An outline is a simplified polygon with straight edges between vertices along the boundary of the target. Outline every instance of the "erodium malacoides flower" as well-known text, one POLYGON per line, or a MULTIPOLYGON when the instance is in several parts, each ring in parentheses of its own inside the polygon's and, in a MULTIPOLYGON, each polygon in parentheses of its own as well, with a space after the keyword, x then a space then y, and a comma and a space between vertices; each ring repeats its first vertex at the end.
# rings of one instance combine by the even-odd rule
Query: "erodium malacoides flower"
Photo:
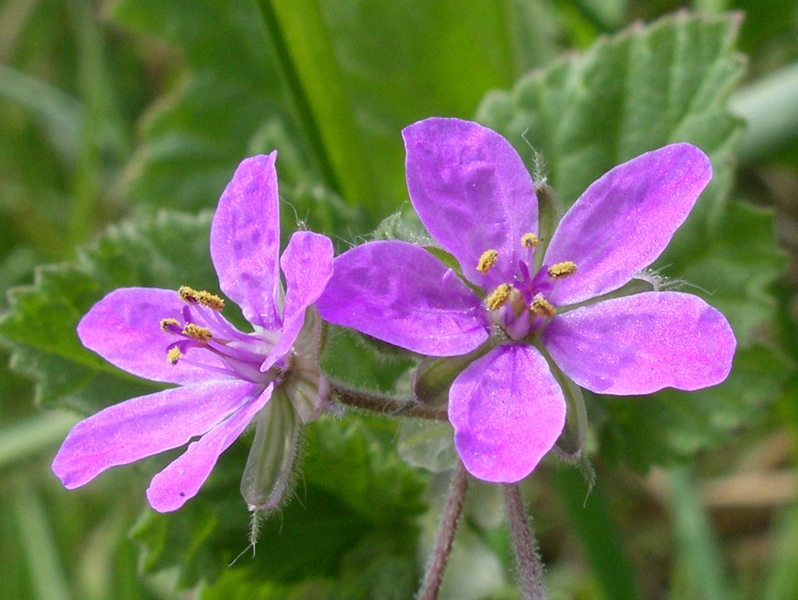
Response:
POLYGON ((558 440, 566 421, 566 400, 553 371, 561 372, 580 386, 596 393, 622 395, 648 394, 669 386, 690 391, 722 382, 729 374, 736 342, 725 316, 694 295, 672 291, 653 291, 612 298, 607 295, 622 288, 661 254, 711 178, 711 162, 697 147, 681 142, 641 155, 613 169, 592 184, 564 216, 549 240, 539 240, 539 213, 534 183, 515 149, 499 134, 478 124, 456 119, 430 118, 404 129, 407 183, 412 204, 430 235, 459 263, 462 277, 421 246, 399 241, 373 241, 351 249, 335 260, 335 273, 317 304, 321 317, 423 355, 439 357, 465 355, 487 343, 491 349, 459 373, 449 389, 448 414, 455 431, 455 446, 469 473, 485 481, 511 483, 526 477, 558 440))
POLYGON ((75 425, 53 461, 53 470, 69 490, 85 484, 107 469, 190 443, 183 454, 154 477, 146 493, 151 507, 160 512, 176 510, 197 493, 221 455, 254 419, 257 428, 242 482, 242 492, 250 508, 269 508, 269 502, 278 502, 290 479, 291 460, 297 444, 293 441, 301 424, 319 417, 329 396, 329 387, 317 364, 321 322, 312 306, 332 274, 333 247, 328 237, 305 231, 295 232, 280 259, 279 204, 275 164, 276 152, 243 160, 223 194, 211 225, 210 253, 224 294, 239 305, 253 331, 241 332, 222 316, 224 301, 217 295, 184 287, 177 290, 130 288, 115 290, 95 305, 78 325, 78 335, 84 345, 118 367, 143 378, 179 386, 111 406, 75 425), (281 267, 287 285, 284 294, 280 274, 281 267))

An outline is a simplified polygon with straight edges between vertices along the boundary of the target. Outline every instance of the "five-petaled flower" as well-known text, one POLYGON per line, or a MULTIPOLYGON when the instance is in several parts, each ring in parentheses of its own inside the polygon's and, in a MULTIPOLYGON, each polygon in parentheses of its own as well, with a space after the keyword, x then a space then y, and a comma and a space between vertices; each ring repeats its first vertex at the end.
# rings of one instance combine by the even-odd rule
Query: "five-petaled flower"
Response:
MULTIPOLYGON (((275 166, 276 152, 243 160, 222 195, 211 228, 210 251, 222 291, 240 306, 253 331, 241 332, 220 314, 224 303, 214 294, 183 287, 178 291, 146 288, 125 288, 114 291, 98 302, 80 322, 77 332, 84 345, 121 369, 151 380, 180 386, 111 406, 75 425, 53 461, 53 470, 67 488, 80 487, 111 466, 126 464, 191 442, 185 452, 154 477, 146 494, 154 510, 175 511, 198 492, 221 454, 255 418, 259 429, 291 437, 260 417, 279 403, 282 422, 299 423, 295 418, 284 419, 286 410, 304 423, 319 417, 329 396, 329 387, 317 364, 321 324, 312 306, 332 274, 333 247, 328 237, 304 231, 294 233, 281 259, 279 255, 279 204, 275 166), (286 279, 285 295, 280 276, 280 268, 286 279)), ((253 444, 241 489, 252 505, 268 490, 245 489, 258 483, 262 449, 253 444)), ((284 439, 270 441, 280 447, 284 439)))
POLYGON ((469 364, 456 378, 449 391, 448 416, 455 429, 455 446, 469 473, 485 481, 511 483, 526 477, 556 442, 565 427, 566 401, 548 360, 577 384, 596 393, 623 395, 649 394, 668 386, 689 391, 717 384, 728 376, 736 343, 731 328, 723 315, 696 296, 673 291, 653 291, 613 298, 601 298, 625 285, 660 255, 711 178, 711 162, 698 148, 681 142, 644 154, 609 171, 590 186, 563 217, 541 257, 535 257, 538 241, 538 205, 533 181, 516 151, 498 133, 474 123, 455 119, 431 118, 404 129, 407 183, 412 204, 431 236, 459 262, 463 279, 426 249, 400 241, 373 241, 351 249, 335 260, 335 272, 317 306, 323 318, 426 356, 465 355, 487 342, 496 346, 469 364))

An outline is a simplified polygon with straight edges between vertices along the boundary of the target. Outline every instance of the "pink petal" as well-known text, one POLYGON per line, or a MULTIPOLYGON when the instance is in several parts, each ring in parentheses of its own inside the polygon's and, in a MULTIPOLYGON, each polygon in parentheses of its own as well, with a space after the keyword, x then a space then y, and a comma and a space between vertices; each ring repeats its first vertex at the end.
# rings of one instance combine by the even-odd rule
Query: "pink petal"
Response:
POLYGON ((409 350, 432 356, 446 356, 464 354, 478 347, 488 336, 486 312, 478 296, 461 281, 454 272, 423 248, 399 241, 375 241, 353 248, 335 259, 333 276, 316 304, 321 317, 329 322, 348 327, 409 350))
POLYGON ((562 219, 549 245, 544 262, 549 265, 572 260, 577 266, 576 274, 560 281, 551 298, 555 305, 572 304, 618 289, 658 257, 669 243, 674 233, 687 217, 712 175, 711 165, 706 155, 696 147, 686 143, 678 143, 643 154, 609 171, 589 187, 562 219))
POLYGON ((532 180, 518 153, 501 135, 474 122, 448 118, 430 118, 403 129, 406 151, 406 175, 410 198, 421 220, 431 235, 449 252, 457 258, 467 279, 487 290, 502 282, 512 281, 522 249, 521 238, 527 232, 537 233, 538 220, 537 201, 532 180), (476 270, 481 254, 490 249, 498 250, 499 260, 486 276, 476 270))
POLYGON ((718 384, 729 374, 736 345, 735 337, 725 317, 698 297, 678 292, 648 292, 598 303, 556 316, 549 324, 543 335, 544 344, 558 366, 577 384, 596 393, 623 395, 649 394, 668 386, 684 390, 694 390, 718 384))
POLYGON ((469 365, 457 378, 451 387, 449 397, 449 418, 455 430, 455 446, 467 470, 474 476, 485 481, 501 483, 514 483, 529 475, 546 453, 554 446, 564 427, 566 411, 565 399, 543 356, 533 346, 511 345, 498 347, 469 365))
POLYGON ((278 360, 290 350, 304 322, 306 309, 315 302, 324 290, 333 272, 333 263, 334 251, 331 241, 326 236, 307 231, 300 231, 293 234, 289 243, 281 258, 281 266, 286 278, 286 295, 283 316, 283 327, 281 336, 260 369, 265 372, 278 360))
POLYGON ((217 425, 199 440, 190 444, 187 451, 154 477, 147 491, 147 497, 152 508, 159 512, 170 512, 179 509, 186 501, 195 496, 215 465, 219 457, 240 435, 257 413, 270 399, 274 384, 270 383, 259 395, 250 398, 247 404, 226 420, 217 425))
POLYGON ((194 436, 203 434, 238 408, 255 387, 250 383, 233 380, 218 380, 195 385, 170 389, 150 395, 135 398, 107 408, 77 424, 70 432, 53 461, 52 468, 67 489, 73 489, 83 485, 110 467, 131 463, 146 457, 184 445, 194 436))
POLYGON ((245 160, 240 164, 221 197, 212 224, 210 240, 211 255, 218 275, 221 289, 228 297, 240 306, 246 319, 252 323, 271 329, 278 323, 277 298, 280 283, 278 262, 279 250, 279 201, 275 165, 276 151, 266 156, 260 155, 245 160))
MULTIPOLYGON (((164 332, 159 325, 163 318, 173 318, 182 322, 182 310, 186 305, 179 297, 176 291, 150 288, 122 288, 112 292, 99 301, 80 321, 77 332, 82 344, 114 365, 134 375, 156 381, 179 384, 193 383, 219 377, 204 369, 181 362, 171 366, 167 359, 167 346, 176 341, 175 336, 164 332)), ((202 360, 208 364, 214 364, 214 357, 209 352, 202 360)), ((217 366, 222 366, 221 360, 217 366)))

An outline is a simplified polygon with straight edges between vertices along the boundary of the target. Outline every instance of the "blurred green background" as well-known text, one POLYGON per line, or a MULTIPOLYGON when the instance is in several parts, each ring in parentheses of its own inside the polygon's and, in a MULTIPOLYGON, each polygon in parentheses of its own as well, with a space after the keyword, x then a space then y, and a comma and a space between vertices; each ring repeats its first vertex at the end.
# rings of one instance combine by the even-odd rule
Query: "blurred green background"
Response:
MULTIPOLYGON (((473 117, 505 134, 533 169, 533 149, 542 153, 549 181, 568 204, 611 166, 672 141, 693 141, 712 157, 715 178, 657 266, 724 311, 736 331, 740 348, 728 383, 693 394, 665 391, 648 398, 588 397, 591 455, 599 480, 590 495, 579 471, 550 460, 524 484, 553 598, 798 599, 798 513, 795 451, 798 426, 798 301, 798 0, 698 0, 692 3, 620 0, 1 0, 0 13, 0 418, 0 597, 48 599, 226 598, 411 598, 419 582, 449 477, 439 457, 451 451, 450 432, 363 414, 323 419, 308 429, 296 500, 264 524, 256 554, 233 558, 247 548, 248 515, 237 490, 249 439, 230 448, 201 494, 178 513, 158 516, 146 507, 143 490, 166 456, 111 471, 79 491, 64 491, 48 465, 71 425, 101 407, 158 388, 120 373, 81 347, 73 331, 82 313, 112 288, 131 285, 217 287, 206 249, 211 212, 239 160, 277 147, 284 238, 303 225, 330 235, 340 250, 368 238, 380 222, 407 204, 400 130, 427 116, 473 117)), ((492 486, 474 484, 444 586, 445 598, 518 598, 500 498, 492 486)), ((403 391, 412 359, 385 362, 347 333, 335 333, 325 369, 349 382, 386 391, 403 391)))

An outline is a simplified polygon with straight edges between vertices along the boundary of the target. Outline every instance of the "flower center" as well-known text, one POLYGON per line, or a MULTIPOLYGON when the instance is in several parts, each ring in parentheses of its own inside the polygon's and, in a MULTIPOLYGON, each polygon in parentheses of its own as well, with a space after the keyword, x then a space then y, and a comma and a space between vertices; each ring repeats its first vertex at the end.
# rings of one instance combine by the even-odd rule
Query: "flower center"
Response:
MULTIPOLYGON (((511 339, 518 340, 523 339, 552 319, 557 313, 557 309, 548 299, 559 280, 574 274, 578 268, 574 262, 568 261, 543 266, 533 275, 530 267, 538 239, 535 233, 525 233, 520 241, 522 247, 528 250, 526 257, 519 260, 512 282, 501 283, 486 296, 485 303, 492 321, 501 328, 511 339)), ((482 254, 476 268, 481 273, 485 274, 501 259, 496 249, 488 249, 482 254)))
POLYGON ((165 318, 160 321, 160 326, 163 331, 179 338, 167 346, 167 361, 174 366, 179 363, 190 364, 207 370, 256 383, 265 384, 278 378, 289 367, 285 358, 267 372, 261 372, 260 367, 277 340, 277 334, 258 329, 251 333, 243 333, 230 324, 220 313, 224 306, 224 299, 205 291, 199 291, 183 286, 177 292, 186 305, 182 311, 182 319, 165 318))

